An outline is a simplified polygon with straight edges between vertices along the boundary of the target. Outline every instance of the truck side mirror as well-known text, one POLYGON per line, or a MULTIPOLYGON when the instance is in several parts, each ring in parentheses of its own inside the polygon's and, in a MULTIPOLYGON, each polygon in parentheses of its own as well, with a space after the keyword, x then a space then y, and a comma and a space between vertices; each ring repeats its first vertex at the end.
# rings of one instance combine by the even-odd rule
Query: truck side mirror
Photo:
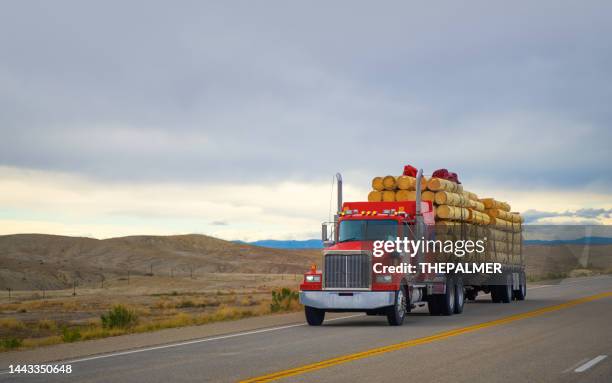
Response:
POLYGON ((325 223, 323 223, 322 226, 322 239, 323 245, 324 247, 328 247, 334 244, 334 241, 328 237, 328 225, 325 223))

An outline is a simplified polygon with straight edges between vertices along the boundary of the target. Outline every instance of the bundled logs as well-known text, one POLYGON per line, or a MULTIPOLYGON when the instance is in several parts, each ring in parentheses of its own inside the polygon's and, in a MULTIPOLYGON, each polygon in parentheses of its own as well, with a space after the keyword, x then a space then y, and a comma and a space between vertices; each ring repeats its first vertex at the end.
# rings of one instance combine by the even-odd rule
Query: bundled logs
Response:
POLYGON ((461 184, 457 184, 445 179, 437 178, 431 178, 427 183, 427 188, 432 191, 440 191, 459 192, 459 193, 463 192, 463 188, 461 184))
MULTIPOLYGON (((375 177, 372 181, 372 185, 373 191, 368 194, 368 201, 373 202, 378 202, 383 201, 387 202, 398 201, 407 201, 416 199, 416 178, 414 177, 401 175, 397 177, 389 175, 382 177, 375 177)), ((426 191, 426 179, 423 177, 421 185, 421 190, 426 191)), ((433 196, 428 195, 421 198, 424 200, 433 200, 433 196)))
POLYGON ((485 211, 489 216, 516 223, 519 223, 523 221, 518 213, 514 213, 503 210, 497 209, 486 209, 485 211))
MULTIPOLYGON (((421 183, 421 200, 433 202, 435 212, 439 222, 449 221, 464 222, 479 225, 489 225, 496 229, 515 232, 520 231, 523 220, 520 214, 512 212, 509 203, 490 198, 480 198, 475 193, 465 190, 462 184, 454 182, 448 179, 433 177, 427 180, 424 176, 421 183)), ((404 175, 398 176, 387 175, 383 177, 375 177, 372 181, 372 190, 368 195, 368 201, 373 202, 412 201, 416 200, 416 178, 404 175)))
POLYGON ((486 209, 497 209, 508 212, 510 211, 510 206, 509 204, 505 202, 497 201, 495 199, 491 198, 485 198, 480 200, 484 205, 486 209))
MULTIPOLYGON (((475 193, 465 190, 462 184, 443 178, 433 177, 429 179, 423 178, 421 184, 421 200, 433 202, 436 219, 436 232, 440 238, 464 238, 466 234, 475 238, 487 237, 487 257, 492 261, 514 263, 520 255, 521 226, 524 220, 519 213, 511 212, 511 207, 508 203, 491 198, 480 198, 475 193)), ((368 195, 368 201, 373 202, 412 201, 416 200, 416 178, 411 176, 403 175, 397 177, 388 175, 383 177, 375 177, 372 181, 372 190, 368 195)))

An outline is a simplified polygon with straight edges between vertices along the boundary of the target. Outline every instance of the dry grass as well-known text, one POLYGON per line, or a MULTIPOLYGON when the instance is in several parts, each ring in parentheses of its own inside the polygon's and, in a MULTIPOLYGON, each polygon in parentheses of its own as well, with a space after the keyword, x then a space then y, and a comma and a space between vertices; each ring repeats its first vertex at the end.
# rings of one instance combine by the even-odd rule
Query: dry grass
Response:
MULTIPOLYGON (((27 307, 30 316, 39 314, 43 317, 37 320, 23 321, 13 318, 0 318, 0 338, 8 340, 16 339, 21 349, 38 347, 61 343, 96 339, 133 333, 139 333, 179 327, 201 325, 214 322, 233 320, 269 314, 272 312, 270 295, 254 293, 245 294, 233 291, 225 294, 174 293, 166 294, 162 297, 147 300, 142 297, 135 297, 128 304, 119 295, 115 301, 101 303, 97 301, 90 302, 80 297, 74 297, 63 300, 43 301, 30 301, 3 305, 3 309, 12 309, 18 316, 22 307, 27 307), (125 327, 113 328, 105 328, 100 318, 99 310, 103 307, 107 310, 117 306, 121 306, 134 313, 138 320, 125 327), (85 319, 75 320, 69 319, 77 315, 82 316, 84 310, 93 306, 98 310, 96 315, 85 319), (54 320, 46 316, 59 313, 63 315, 62 319, 54 320)), ((280 311, 292 311, 302 309, 296 300, 285 302, 280 311)), ((4 351, 15 348, 0 347, 4 351)))
POLYGON ((51 336, 39 338, 30 338, 24 339, 22 344, 22 348, 32 348, 52 345, 62 343, 63 341, 62 337, 58 335, 53 335, 55 336, 51 336))
POLYGON ((57 325, 55 321, 47 319, 42 319, 38 321, 37 325, 39 329, 44 330, 54 331, 57 330, 57 325))
POLYGON ((4 319, 0 319, 0 328, 11 330, 21 330, 25 328, 26 327, 24 323, 23 322, 13 318, 2 318, 4 319))

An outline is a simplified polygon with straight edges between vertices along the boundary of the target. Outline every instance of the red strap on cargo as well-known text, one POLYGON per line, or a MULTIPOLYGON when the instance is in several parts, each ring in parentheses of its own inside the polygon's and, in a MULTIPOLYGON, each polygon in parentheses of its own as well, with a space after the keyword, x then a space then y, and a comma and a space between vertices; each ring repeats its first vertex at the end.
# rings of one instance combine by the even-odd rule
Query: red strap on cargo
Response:
POLYGON ((414 167, 410 165, 405 165, 404 168, 403 174, 404 176, 408 176, 415 177, 416 179, 417 173, 417 169, 414 167))

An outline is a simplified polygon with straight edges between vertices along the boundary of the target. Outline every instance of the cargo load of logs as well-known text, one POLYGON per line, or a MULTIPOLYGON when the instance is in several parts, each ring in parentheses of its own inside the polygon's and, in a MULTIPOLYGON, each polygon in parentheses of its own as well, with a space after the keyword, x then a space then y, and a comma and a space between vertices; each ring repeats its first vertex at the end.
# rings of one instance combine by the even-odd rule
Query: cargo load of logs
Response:
MULTIPOLYGON (((523 219, 519 213, 511 211, 511 207, 508 203, 491 198, 481 198, 475 193, 465 190, 463 185, 459 182, 456 173, 448 173, 444 168, 435 172, 432 177, 428 178, 423 177, 421 181, 421 200, 432 202, 436 218, 436 239, 451 240, 470 239, 474 240, 486 238, 487 248, 485 259, 478 259, 481 261, 511 263, 519 263, 521 251, 521 236, 523 219), (438 174, 453 174, 452 180, 434 176, 438 174)), ((405 175, 376 177, 372 181, 372 190, 368 195, 368 201, 372 202, 389 201, 416 201, 416 177, 405 175)), ((466 257, 466 261, 477 260, 466 257)))

